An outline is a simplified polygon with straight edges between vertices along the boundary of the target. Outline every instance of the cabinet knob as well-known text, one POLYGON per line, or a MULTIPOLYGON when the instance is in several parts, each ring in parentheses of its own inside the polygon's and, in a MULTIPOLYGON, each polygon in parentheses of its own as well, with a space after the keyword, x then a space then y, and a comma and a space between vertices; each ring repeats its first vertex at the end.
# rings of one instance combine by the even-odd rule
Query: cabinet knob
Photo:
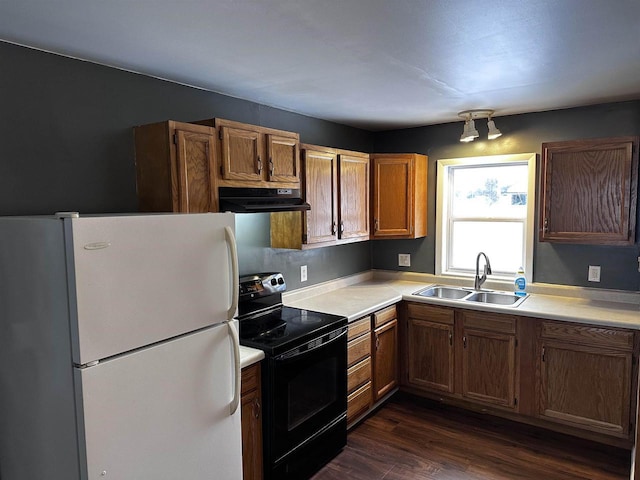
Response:
POLYGON ((379 348, 380 340, 379 341, 379 337, 376 333, 376 352, 379 348))
POLYGON ((258 156, 257 159, 257 164, 258 174, 261 174, 262 172, 262 164, 260 156, 258 156))
POLYGON ((336 221, 332 222, 331 230, 331 234, 334 235, 336 234, 336 222, 334 222, 336 221))
POLYGON ((274 164, 272 158, 270 158, 269 161, 269 173, 270 177, 273 177, 274 175, 274 164))
POLYGON ((453 335, 450 331, 449 333, 449 345, 452 346, 453 344, 453 335))
POLYGON ((342 220, 340 223, 340 233, 343 233, 344 231, 344 223, 342 220))
POLYGON ((259 420, 261 407, 259 400, 256 398, 254 402, 254 407, 253 409, 254 417, 259 420))
POLYGON ((463 338, 463 348, 466 348, 467 346, 467 338, 465 335, 463 338))
POLYGON ((374 220, 374 232, 377 232, 379 229, 378 223, 378 219, 376 217, 374 220))

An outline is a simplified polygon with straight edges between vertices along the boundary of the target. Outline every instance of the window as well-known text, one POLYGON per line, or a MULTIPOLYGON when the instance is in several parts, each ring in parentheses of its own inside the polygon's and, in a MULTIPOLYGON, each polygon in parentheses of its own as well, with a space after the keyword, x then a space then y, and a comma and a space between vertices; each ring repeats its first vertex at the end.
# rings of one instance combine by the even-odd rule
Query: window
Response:
POLYGON ((518 268, 523 265, 528 281, 532 280, 534 230, 535 182, 535 153, 493 156, 438 160, 437 169, 436 275, 475 275, 475 265, 477 254, 482 251, 486 253, 490 260, 494 277, 513 278, 518 268))

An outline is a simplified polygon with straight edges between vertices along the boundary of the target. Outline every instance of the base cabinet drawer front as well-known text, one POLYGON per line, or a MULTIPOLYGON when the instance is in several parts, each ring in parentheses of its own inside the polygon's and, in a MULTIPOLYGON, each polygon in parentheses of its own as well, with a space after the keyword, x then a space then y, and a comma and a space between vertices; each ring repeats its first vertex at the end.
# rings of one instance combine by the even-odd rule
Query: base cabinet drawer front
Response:
POLYGON ((374 328, 378 328, 385 323, 397 318, 397 310, 395 304, 389 307, 374 313, 373 316, 374 320, 373 324, 374 328))
POLYGON ((453 325, 440 323, 414 318, 409 318, 407 332, 408 362, 407 368, 408 376, 408 383, 413 386, 426 389, 454 393, 454 353, 453 340, 454 330, 453 325))
POLYGON ((263 476, 262 431, 261 380, 260 382, 261 367, 258 363, 242 369, 241 386, 241 412, 242 446, 243 478, 246 480, 262 480, 263 476))
POLYGON ((407 306, 408 317, 410 318, 427 320, 431 322, 442 323, 450 325, 454 325, 455 314, 455 310, 451 308, 434 306, 424 304, 410 303, 407 306))
POLYGON ((349 394, 361 386, 371 381, 371 358, 368 357, 349 368, 347 374, 347 390, 349 394))
POLYGON ((580 345, 575 345, 548 340, 542 342, 540 367, 539 398, 540 402, 539 415, 548 420, 574 426, 592 431, 626 438, 630 433, 630 424, 632 353, 618 350, 580 345))
POLYGON ((470 328, 510 334, 516 334, 516 318, 511 316, 500 314, 470 311, 464 311, 462 315, 463 328, 470 328))
POLYGON ((348 328, 348 340, 351 340, 371 330, 371 323, 370 318, 371 317, 367 316, 349 323, 348 328))
POLYGON ((515 407, 516 355, 516 344, 514 335, 477 330, 465 329, 463 333, 462 390, 463 397, 477 401, 511 408, 515 407))
POLYGON ((633 350, 634 338, 633 332, 612 328, 607 328, 560 322, 543 321, 541 331, 542 338, 549 339, 553 339, 586 345, 592 345, 600 347, 608 347, 621 349, 629 351, 633 350))
POLYGON ((348 342, 347 353, 347 363, 349 367, 371 355, 371 333, 367 333, 348 342))
POLYGON ((347 423, 350 423, 361 415, 368 411, 372 404, 372 386, 370 381, 355 391, 348 395, 347 402, 347 423))

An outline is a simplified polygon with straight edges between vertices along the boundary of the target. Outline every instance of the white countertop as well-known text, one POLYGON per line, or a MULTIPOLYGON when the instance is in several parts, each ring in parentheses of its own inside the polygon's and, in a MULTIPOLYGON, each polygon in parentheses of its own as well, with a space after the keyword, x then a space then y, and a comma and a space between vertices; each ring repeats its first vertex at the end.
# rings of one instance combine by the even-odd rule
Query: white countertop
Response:
POLYGON ((483 304, 454 300, 421 297, 412 294, 434 283, 444 284, 430 275, 375 274, 370 272, 308 288, 285 293, 283 297, 284 305, 346 316, 351 321, 403 300, 476 310, 497 312, 527 317, 532 317, 636 329, 640 329, 640 292, 607 291, 574 287, 540 285, 536 289, 546 293, 532 293, 517 307, 483 304))
POLYGON ((262 360, 265 356, 263 351, 253 348, 247 347, 240 345, 240 354, 241 368, 243 368, 251 365, 262 360))

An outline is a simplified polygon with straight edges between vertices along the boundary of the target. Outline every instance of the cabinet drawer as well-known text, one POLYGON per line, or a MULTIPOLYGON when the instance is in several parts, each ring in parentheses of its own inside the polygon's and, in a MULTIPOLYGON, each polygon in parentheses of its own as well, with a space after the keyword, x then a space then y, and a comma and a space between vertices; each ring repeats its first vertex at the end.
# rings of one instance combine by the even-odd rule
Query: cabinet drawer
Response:
POLYGON ((350 367, 347 372, 347 390, 349 393, 371 380, 371 357, 366 357, 365 359, 350 367))
POLYGON ((516 318, 502 314, 498 314, 464 311, 463 314, 463 326, 466 328, 471 328, 503 333, 514 334, 516 331, 516 318))
POLYGON ((348 423, 367 411, 371 405, 372 393, 371 382, 369 382, 349 395, 347 399, 347 421, 348 423))
POLYGON ((377 312, 373 314, 374 319, 374 323, 376 328, 393 319, 397 318, 397 312, 396 307, 397 306, 393 305, 389 307, 377 312))
POLYGON ((258 389, 260 386, 260 363, 257 363, 250 366, 243 368, 241 372, 241 394, 243 395, 248 392, 258 389))
POLYGON ((349 323, 348 328, 348 340, 351 340, 361 335, 370 331, 371 327, 370 316, 367 316, 349 323))
POLYGON ((371 333, 367 333, 355 339, 348 342, 348 350, 347 352, 348 366, 352 366, 359 361, 370 355, 371 351, 371 333))
POLYGON ((408 317, 413 318, 427 320, 438 323, 442 323, 450 325, 454 325, 454 311, 452 308, 440 307, 416 303, 408 303, 408 317))
POLYGON ((602 347, 611 347, 629 351, 633 350, 633 332, 622 330, 592 326, 582 325, 560 322, 543 321, 541 334, 542 338, 549 339, 554 339, 602 347))

